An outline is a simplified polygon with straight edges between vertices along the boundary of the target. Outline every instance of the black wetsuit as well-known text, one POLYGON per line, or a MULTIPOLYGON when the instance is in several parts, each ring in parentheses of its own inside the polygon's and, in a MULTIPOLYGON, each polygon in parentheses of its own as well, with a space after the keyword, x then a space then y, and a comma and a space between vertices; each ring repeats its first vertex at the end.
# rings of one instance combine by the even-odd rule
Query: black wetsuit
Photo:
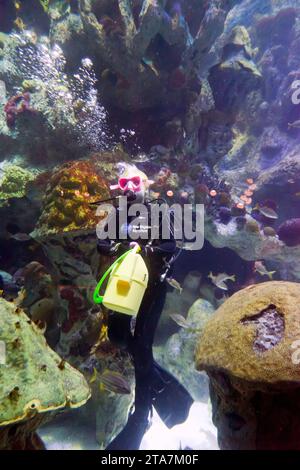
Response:
MULTIPOLYGON (((127 349, 133 359, 136 381, 134 411, 128 418, 126 426, 107 448, 111 450, 133 450, 138 449, 149 424, 149 417, 153 405, 164 421, 169 427, 182 422, 186 419, 193 400, 183 386, 179 384, 175 378, 154 362, 152 348, 155 332, 164 306, 167 289, 165 278, 171 274, 172 266, 177 250, 171 227, 170 240, 163 240, 160 229, 158 240, 144 239, 136 240, 142 248, 142 255, 149 271, 149 282, 135 323, 134 336, 131 332, 131 323, 132 317, 114 312, 109 315, 108 332, 110 340, 127 349)), ((116 248, 119 240, 98 240, 98 251, 105 255, 120 255, 129 248, 130 238, 125 243, 123 239, 116 254, 116 248)), ((150 220, 151 206, 147 204, 150 220)), ((117 210, 117 229, 118 227, 119 214, 117 210)), ((151 219, 148 224, 144 224, 151 226, 151 219)), ((130 226, 131 220, 127 220, 130 226)))

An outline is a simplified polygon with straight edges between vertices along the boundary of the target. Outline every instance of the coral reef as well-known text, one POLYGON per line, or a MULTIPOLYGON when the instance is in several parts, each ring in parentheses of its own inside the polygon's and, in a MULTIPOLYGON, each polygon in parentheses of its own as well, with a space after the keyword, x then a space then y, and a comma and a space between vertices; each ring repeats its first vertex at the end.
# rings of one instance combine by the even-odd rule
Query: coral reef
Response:
POLYGON ((45 336, 48 343, 51 347, 55 348, 60 338, 60 332, 59 321, 61 309, 60 300, 58 293, 58 289, 53 278, 42 264, 33 260, 13 276, 22 284, 24 293, 21 305, 27 315, 35 322, 41 322, 46 324, 45 336))
POLYGON ((45 166, 77 157, 83 157, 87 151, 104 149, 107 145, 107 140, 105 136, 105 125, 106 115, 104 110, 99 104, 95 87, 96 78, 93 73, 93 63, 82 56, 82 61, 77 66, 77 73, 66 75, 66 61, 63 51, 56 42, 52 47, 48 36, 39 36, 32 29, 6 35, 1 50, 0 79, 5 91, 6 103, 1 118, 0 148, 7 154, 12 155, 18 153, 38 166, 45 166))
POLYGON ((99 200, 106 199, 109 195, 109 190, 107 182, 97 174, 95 165, 88 161, 69 162, 56 172, 54 172, 47 187, 43 207, 43 212, 40 218, 33 236, 40 238, 44 238, 52 235, 73 232, 80 230, 94 230, 99 219, 96 215, 96 211, 90 204, 99 200))
POLYGON ((5 364, 0 365, 0 393, 1 397, 0 416, 0 449, 12 449, 27 450, 44 447, 35 433, 37 428, 56 411, 79 407, 86 403, 90 396, 90 390, 82 374, 73 368, 48 347, 43 334, 43 330, 28 318, 19 306, 0 298, 0 307, 1 311, 0 320, 1 341, 5 343, 6 357, 5 364))
MULTIPOLYGON (((228 248, 231 257, 221 265, 231 274, 231 259, 238 254, 241 267, 236 274, 237 280, 226 294, 204 279, 213 260, 206 258, 189 273, 178 277, 183 287, 182 295, 170 288, 155 340, 157 358, 182 381, 196 398, 206 398, 197 387, 205 382, 204 376, 190 369, 197 333, 179 327, 169 314, 180 314, 196 328, 202 328, 216 306, 224 302, 225 296, 262 279, 255 269, 256 260, 274 272, 277 280, 300 281, 300 235, 299 212, 300 179, 299 138, 300 107, 299 10, 296 0, 216 0, 201 2, 197 0, 18 0, 1 7, 0 58, 0 229, 1 289, 14 298, 23 287, 21 306, 32 322, 46 323, 45 337, 51 347, 89 378, 107 368, 124 373, 132 386, 134 374, 127 354, 117 349, 107 340, 107 315, 93 303, 93 288, 108 261, 97 253, 95 226, 106 217, 97 217, 95 207, 89 204, 110 197, 109 185, 115 183, 120 162, 134 162, 153 182, 149 191, 152 199, 163 198, 169 203, 197 203, 205 206, 205 242, 216 256, 219 248, 228 248)), ((228 300, 207 326, 198 349, 198 365, 209 371, 215 421, 218 425, 221 447, 228 448, 288 447, 287 439, 298 448, 293 432, 288 436, 285 423, 290 421, 297 433, 298 397, 297 372, 288 360, 288 345, 298 332, 291 297, 298 298, 293 284, 268 283, 242 291, 228 300), (280 410, 279 425, 273 423, 277 404, 280 410), (238 365, 237 353, 244 360, 238 365)), ((97 441, 104 448, 124 424, 133 396, 119 396, 100 390, 98 377, 91 385, 93 398, 81 413, 97 427, 97 441)), ((7 441, 5 447, 42 448, 34 430, 44 421, 44 414, 40 413, 32 419, 0 430, 7 441)))
MULTIPOLYGON (((60 311, 59 320, 62 326, 61 332, 60 349, 67 357, 70 353, 75 356, 86 355, 93 343, 89 343, 83 339, 79 342, 78 335, 81 329, 91 321, 93 324, 91 313, 93 306, 92 294, 100 268, 100 262, 96 247, 96 238, 95 227, 101 218, 97 217, 95 208, 90 203, 107 198, 109 194, 108 184, 105 179, 97 173, 95 164, 88 161, 79 161, 66 164, 53 173, 46 189, 42 214, 32 235, 42 246, 47 257, 51 264, 53 274, 56 281, 60 303, 60 311)), ((97 329, 97 324, 93 327, 97 329)))
POLYGON ((299 300, 299 287, 297 283, 279 282, 269 282, 251 286, 235 294, 222 305, 208 322, 200 338, 196 352, 196 365, 198 370, 206 370, 209 376, 214 422, 218 428, 218 440, 221 449, 299 449, 299 411, 299 368, 296 356, 295 345, 299 338, 298 306, 299 300))
POLYGON ((172 103, 176 100, 182 100, 185 90, 199 90, 200 83, 197 79, 198 69, 204 75, 208 66, 205 62, 207 53, 222 30, 229 9, 235 2, 213 2, 209 5, 198 5, 197 9, 192 10, 194 5, 170 8, 166 1, 156 2, 149 0, 134 2, 114 1, 110 4, 92 0, 82 0, 80 13, 83 25, 89 37, 89 47, 100 64, 105 64, 105 68, 110 70, 110 74, 103 74, 102 85, 107 96, 122 106, 135 110, 142 106, 153 107, 162 101, 172 103), (185 16, 193 11, 193 31, 185 16), (205 44, 205 51, 201 52, 201 46, 205 44), (111 78, 112 74, 115 78, 114 84, 111 78), (158 47, 161 53, 156 54, 158 47), (117 94, 113 87, 117 86, 117 94), (171 87, 165 86, 171 83, 171 87))
POLYGON ((19 94, 14 96, 9 99, 4 108, 4 111, 6 115, 6 120, 8 127, 14 127, 17 116, 25 112, 34 112, 30 107, 30 96, 29 92, 24 92, 23 94, 19 94))
POLYGON ((27 184, 35 178, 35 174, 19 166, 11 164, 7 164, 1 166, 0 173, 0 205, 6 204, 9 199, 14 198, 22 198, 26 194, 26 190, 27 184))

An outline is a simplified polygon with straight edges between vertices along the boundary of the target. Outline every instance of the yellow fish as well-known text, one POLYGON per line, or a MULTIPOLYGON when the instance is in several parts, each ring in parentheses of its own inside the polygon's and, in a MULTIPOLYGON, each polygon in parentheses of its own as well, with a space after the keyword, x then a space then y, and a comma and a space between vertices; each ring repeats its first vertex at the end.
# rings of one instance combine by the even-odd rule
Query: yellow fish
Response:
POLYGON ((15 8, 17 11, 20 10, 21 6, 21 3, 17 0, 15 0, 14 3, 15 8))
POLYGON ((173 288, 179 291, 180 295, 182 293, 183 289, 181 285, 180 285, 178 281, 172 278, 168 278, 166 279, 169 285, 173 288))
POLYGON ((14 22, 14 25, 20 30, 22 31, 25 30, 26 26, 22 19, 19 17, 18 16, 14 22))
POLYGON ((271 281, 273 279, 273 275, 277 272, 275 271, 267 271, 267 269, 263 263, 264 262, 259 261, 256 261, 254 267, 254 271, 258 273, 262 276, 268 276, 271 281))
POLYGON ((49 0, 39 0, 40 3, 46 14, 48 12, 49 8, 49 0))
POLYGON ((103 324, 102 324, 100 332, 99 341, 99 342, 103 342, 108 340, 109 339, 108 336, 108 326, 103 324))
POLYGON ((0 297, 2 297, 4 292, 3 290, 0 290, 0 297))

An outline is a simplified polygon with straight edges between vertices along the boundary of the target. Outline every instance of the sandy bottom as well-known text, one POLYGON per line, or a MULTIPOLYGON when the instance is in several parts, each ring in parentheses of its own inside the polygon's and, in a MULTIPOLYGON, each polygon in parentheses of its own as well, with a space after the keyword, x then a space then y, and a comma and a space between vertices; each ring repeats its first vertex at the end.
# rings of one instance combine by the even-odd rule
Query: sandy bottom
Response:
MULTIPOLYGON (((155 410, 153 415, 152 424, 150 428, 145 435, 141 444, 140 450, 176 450, 180 449, 203 450, 218 450, 217 437, 217 432, 212 422, 210 405, 205 403, 195 402, 191 408, 189 416, 185 423, 168 429, 160 419, 155 410)), ((100 450, 95 438, 95 430, 86 424, 82 424, 74 418, 70 419, 67 415, 62 415, 44 427, 39 431, 39 435, 43 440, 48 450, 100 450)))

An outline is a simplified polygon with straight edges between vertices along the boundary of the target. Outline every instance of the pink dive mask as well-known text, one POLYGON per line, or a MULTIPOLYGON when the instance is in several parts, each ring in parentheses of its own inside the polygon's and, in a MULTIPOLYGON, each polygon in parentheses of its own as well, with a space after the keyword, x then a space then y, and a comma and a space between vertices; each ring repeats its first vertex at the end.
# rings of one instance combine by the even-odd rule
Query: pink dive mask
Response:
POLYGON ((135 177, 127 178, 123 177, 119 178, 118 183, 117 185, 114 185, 109 188, 113 190, 119 189, 123 191, 129 190, 135 192, 135 193, 140 191, 142 187, 142 180, 140 176, 133 176, 135 177))

